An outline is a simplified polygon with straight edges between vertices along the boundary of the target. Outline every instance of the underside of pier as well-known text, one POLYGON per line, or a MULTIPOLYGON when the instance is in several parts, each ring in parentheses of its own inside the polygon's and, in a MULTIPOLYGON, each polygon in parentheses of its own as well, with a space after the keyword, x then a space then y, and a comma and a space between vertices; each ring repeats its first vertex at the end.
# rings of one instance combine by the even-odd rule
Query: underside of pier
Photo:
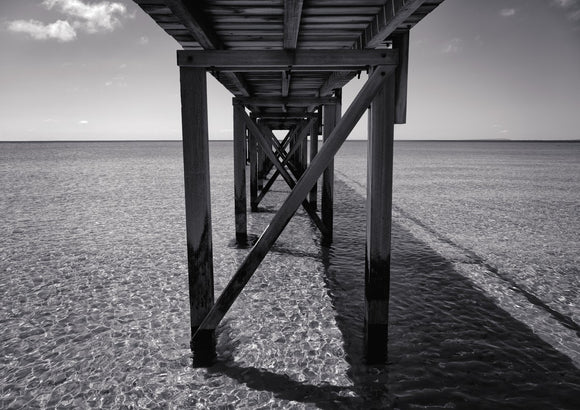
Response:
POLYGON ((387 358, 387 336, 389 291, 393 140, 394 124, 406 123, 406 112, 409 30, 443 1, 395 0, 133 0, 163 29, 183 47, 176 54, 180 71, 187 235, 192 341, 191 345, 196 364, 209 365, 215 358, 215 330, 299 207, 303 207, 320 232, 323 244, 331 244, 333 232, 333 158, 364 112, 369 109, 366 266, 365 273, 365 323, 366 357, 367 363, 384 363, 387 358), (222 294, 214 301, 206 76, 208 72, 232 93, 235 209, 235 234, 238 245, 252 247, 222 294), (285 181, 289 188, 289 195, 255 244, 250 242, 247 231, 248 190, 250 211, 254 211, 277 179, 285 181), (350 106, 342 113, 342 87, 361 72, 368 73, 368 79, 350 106), (251 185, 246 188, 246 171, 251 185))

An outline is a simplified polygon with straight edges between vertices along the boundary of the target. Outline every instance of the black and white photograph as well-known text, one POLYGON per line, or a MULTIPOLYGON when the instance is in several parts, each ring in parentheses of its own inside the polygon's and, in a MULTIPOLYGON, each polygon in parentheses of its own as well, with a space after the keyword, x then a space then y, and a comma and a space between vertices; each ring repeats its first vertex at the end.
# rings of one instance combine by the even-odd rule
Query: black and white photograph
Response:
POLYGON ((580 0, 0 0, 0 409, 465 409, 580 410, 580 0))

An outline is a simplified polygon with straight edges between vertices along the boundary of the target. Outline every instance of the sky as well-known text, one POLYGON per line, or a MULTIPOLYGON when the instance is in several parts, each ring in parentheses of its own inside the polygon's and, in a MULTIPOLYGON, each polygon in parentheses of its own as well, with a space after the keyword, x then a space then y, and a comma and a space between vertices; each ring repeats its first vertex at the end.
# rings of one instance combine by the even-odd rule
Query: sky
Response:
MULTIPOLYGON (((130 0, 0 0, 0 141, 181 139, 179 81, 175 52, 180 46, 130 0)), ((447 0, 411 30, 407 125, 396 125, 396 139, 580 139, 580 0, 447 0)), ((209 75, 208 82, 209 139, 232 139, 231 94, 209 75)), ((345 109, 364 81, 364 75, 346 86, 343 95, 345 109)), ((363 118, 349 139, 366 139, 366 122, 363 118)))

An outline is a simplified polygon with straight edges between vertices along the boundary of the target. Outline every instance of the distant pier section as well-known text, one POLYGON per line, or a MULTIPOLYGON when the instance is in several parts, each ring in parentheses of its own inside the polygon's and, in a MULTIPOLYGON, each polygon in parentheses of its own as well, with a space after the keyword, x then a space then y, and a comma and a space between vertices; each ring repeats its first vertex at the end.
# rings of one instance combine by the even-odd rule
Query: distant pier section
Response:
POLYGON ((297 210, 302 207, 320 232, 322 244, 330 244, 333 238, 334 156, 365 111, 369 109, 366 241, 365 294, 365 350, 367 363, 385 363, 387 358, 387 340, 390 264, 393 149, 394 124, 406 123, 409 31, 443 1, 393 0, 211 0, 197 1, 175 0, 133 0, 183 47, 177 53, 177 63, 180 69, 189 285, 191 317, 191 346, 196 364, 207 365, 215 360, 215 330, 297 210), (235 226, 231 230, 240 246, 252 246, 221 295, 214 300, 206 75, 207 71, 232 93, 235 212, 235 226), (247 228, 247 211, 257 211, 260 202, 278 179, 288 184, 289 194, 257 242, 250 244, 247 228), (342 87, 362 72, 368 73, 368 79, 350 106, 342 109, 342 87), (280 141, 273 132, 282 130, 286 136, 280 141), (245 185, 249 173, 249 188, 245 185))

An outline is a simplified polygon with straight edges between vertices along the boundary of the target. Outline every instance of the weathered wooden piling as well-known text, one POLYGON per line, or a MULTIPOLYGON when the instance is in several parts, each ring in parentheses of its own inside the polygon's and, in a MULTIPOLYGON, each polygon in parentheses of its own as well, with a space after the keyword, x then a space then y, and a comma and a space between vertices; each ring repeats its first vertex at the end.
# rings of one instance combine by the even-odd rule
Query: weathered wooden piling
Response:
MULTIPOLYGON (((310 164, 318 152, 318 135, 319 125, 318 121, 311 126, 310 137, 310 143, 309 158, 310 164)), ((312 188, 309 195, 309 201, 313 209, 317 210, 317 202, 318 190, 317 183, 315 183, 312 188)))
MULTIPOLYGON (((330 244, 333 238, 334 186, 334 160, 332 159, 329 163, 323 174, 321 197, 321 210, 323 223, 327 228, 327 235, 323 237, 323 243, 330 244)), ((335 127, 338 119, 340 118, 340 92, 336 90, 337 100, 334 104, 327 104, 323 106, 323 144, 327 142, 335 127)))
POLYGON ((394 76, 390 76, 372 101, 369 116, 369 123, 367 187, 367 202, 366 209, 367 225, 365 271, 365 320, 366 358, 369 363, 381 363, 386 361, 387 357, 388 314, 391 246, 391 214, 392 192, 393 148, 395 99, 395 83, 394 76))
MULTIPOLYGON (((250 130, 248 133, 249 166, 250 174, 250 197, 251 211, 255 213, 258 209, 258 204, 257 200, 258 196, 258 161, 257 146, 256 137, 250 130)), ((238 115, 242 115, 241 113, 238 115)))
POLYGON ((215 357, 215 329, 198 329, 203 319, 214 304, 213 265, 211 215, 210 178, 209 161, 206 74, 204 69, 181 67, 180 72, 182 115, 182 124, 186 223, 190 309, 190 316, 192 335, 191 346, 195 362, 200 365, 211 363, 215 357))
MULTIPOLYGON (((233 140, 234 162, 234 202, 235 222, 236 240, 238 244, 243 245, 247 244, 247 210, 246 187, 246 128, 243 119, 238 111, 234 108, 233 113, 233 126, 234 136, 233 140)), ((234 98, 233 105, 237 104, 234 98)))

